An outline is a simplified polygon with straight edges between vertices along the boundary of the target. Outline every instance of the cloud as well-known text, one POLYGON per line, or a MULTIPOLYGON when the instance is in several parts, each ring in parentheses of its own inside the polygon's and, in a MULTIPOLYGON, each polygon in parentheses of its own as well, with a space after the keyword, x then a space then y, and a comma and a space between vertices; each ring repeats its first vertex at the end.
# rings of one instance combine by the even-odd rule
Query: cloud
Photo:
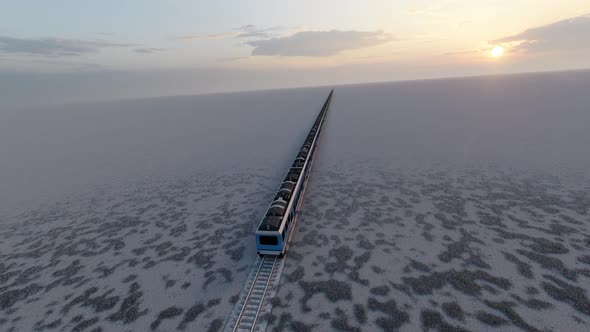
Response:
POLYGON ((9 37, 5 36, 0 36, 0 53, 11 53, 37 55, 52 57, 65 56, 75 56, 88 53, 94 53, 99 52, 101 48, 112 47, 124 47, 135 46, 132 44, 123 44, 100 41, 89 41, 69 39, 49 38, 30 39, 9 37))
POLYGON ((256 26, 250 24, 248 25, 244 25, 237 28, 233 29, 235 31, 217 33, 209 34, 202 34, 188 35, 175 37, 172 39, 183 40, 217 40, 235 38, 261 37, 268 38, 266 34, 264 29, 260 30, 256 30, 256 26))
POLYGON ((301 30, 301 26, 291 29, 279 26, 277 26, 266 28, 261 28, 251 24, 250 24, 231 29, 233 31, 210 34, 201 34, 173 37, 173 39, 180 40, 215 40, 239 38, 240 39, 270 39, 278 34, 282 34, 290 32, 296 32, 301 30))
POLYGON ((165 49, 159 48, 137 48, 133 50, 134 52, 144 54, 151 54, 156 52, 165 51, 165 49))
POLYGON ((393 36, 382 31, 372 32, 330 30, 332 31, 306 31, 298 32, 290 36, 253 41, 247 43, 248 45, 253 46, 252 55, 268 55, 291 56, 330 56, 335 55, 343 51, 364 48, 379 45, 394 40, 393 36))
POLYGON ((249 32, 245 32, 241 33, 236 36, 238 38, 262 38, 264 39, 269 38, 272 36, 271 35, 264 31, 251 31, 249 32))
POLYGON ((207 34, 203 35, 189 35, 173 37, 172 39, 181 40, 214 40, 225 39, 235 37, 240 34, 239 33, 233 32, 228 32, 226 33, 207 34))
POLYGON ((238 28, 235 30, 243 31, 236 36, 238 38, 247 38, 264 39, 268 39, 274 36, 270 32, 282 30, 284 29, 281 27, 259 28, 254 25, 247 25, 238 28))
POLYGON ((245 59, 248 59, 248 57, 226 57, 224 58, 220 58, 215 61, 220 62, 230 62, 237 61, 245 59))
POLYGON ((235 30, 245 31, 253 29, 257 28, 255 27, 257 26, 250 24, 246 24, 248 25, 244 25, 237 28, 235 30))
POLYGON ((553 51, 573 51, 586 50, 590 49, 590 14, 586 14, 547 25, 529 29, 521 33, 514 35, 490 41, 488 43, 496 45, 513 45, 512 49, 518 51, 529 53, 553 51))

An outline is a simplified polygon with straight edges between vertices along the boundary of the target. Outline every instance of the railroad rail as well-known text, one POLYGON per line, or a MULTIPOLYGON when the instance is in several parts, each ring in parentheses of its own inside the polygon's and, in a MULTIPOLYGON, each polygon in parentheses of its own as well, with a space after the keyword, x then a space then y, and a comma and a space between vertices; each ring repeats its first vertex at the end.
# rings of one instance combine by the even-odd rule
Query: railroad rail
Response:
POLYGON ((242 293, 226 326, 225 331, 237 332, 256 331, 264 331, 266 328, 266 321, 260 319, 261 316, 270 312, 271 307, 269 299, 273 297, 279 281, 283 266, 283 259, 273 256, 265 256, 257 259, 243 288, 242 293))

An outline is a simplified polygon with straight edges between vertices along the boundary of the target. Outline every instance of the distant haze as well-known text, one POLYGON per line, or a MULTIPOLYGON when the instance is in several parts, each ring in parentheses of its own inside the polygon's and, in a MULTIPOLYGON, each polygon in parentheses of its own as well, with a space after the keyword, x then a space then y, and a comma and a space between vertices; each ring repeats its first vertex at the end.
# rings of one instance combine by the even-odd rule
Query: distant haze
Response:
MULTIPOLYGON (((28 207, 96 186, 121 185, 147 178, 183 177, 197 172, 263 168, 276 170, 277 181, 290 161, 329 91, 328 87, 165 98, 85 104, 17 111, 0 112, 0 212, 12 212, 14 206, 28 207)), ((394 168, 416 165, 432 165, 439 162, 463 166, 479 163, 497 163, 529 169, 544 168, 556 173, 580 170, 587 178, 590 161, 587 146, 590 139, 588 106, 590 102, 590 71, 374 84, 336 87, 318 167, 346 166, 361 161, 384 163, 394 168)))

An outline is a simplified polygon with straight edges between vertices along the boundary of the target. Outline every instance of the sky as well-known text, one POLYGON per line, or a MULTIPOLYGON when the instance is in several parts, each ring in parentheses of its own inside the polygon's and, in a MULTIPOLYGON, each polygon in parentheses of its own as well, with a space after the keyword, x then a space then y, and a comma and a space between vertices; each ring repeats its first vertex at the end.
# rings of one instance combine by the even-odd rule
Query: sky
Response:
POLYGON ((10 108, 83 101, 326 85, 524 72, 582 69, 590 67, 590 0, 490 0, 346 1, 340 0, 258 1, 110 0, 86 2, 72 0, 44 2, 24 0, 16 1, 0 0, 0 108, 10 108))

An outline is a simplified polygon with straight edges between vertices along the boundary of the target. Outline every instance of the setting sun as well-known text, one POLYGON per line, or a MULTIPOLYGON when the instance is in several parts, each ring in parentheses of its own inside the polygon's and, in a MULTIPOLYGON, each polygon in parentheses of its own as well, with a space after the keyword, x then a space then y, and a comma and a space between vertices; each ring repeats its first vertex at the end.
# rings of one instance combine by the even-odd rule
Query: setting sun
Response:
POLYGON ((497 58, 501 57, 504 53, 504 48, 500 46, 495 46, 491 51, 491 56, 495 58, 497 58))

